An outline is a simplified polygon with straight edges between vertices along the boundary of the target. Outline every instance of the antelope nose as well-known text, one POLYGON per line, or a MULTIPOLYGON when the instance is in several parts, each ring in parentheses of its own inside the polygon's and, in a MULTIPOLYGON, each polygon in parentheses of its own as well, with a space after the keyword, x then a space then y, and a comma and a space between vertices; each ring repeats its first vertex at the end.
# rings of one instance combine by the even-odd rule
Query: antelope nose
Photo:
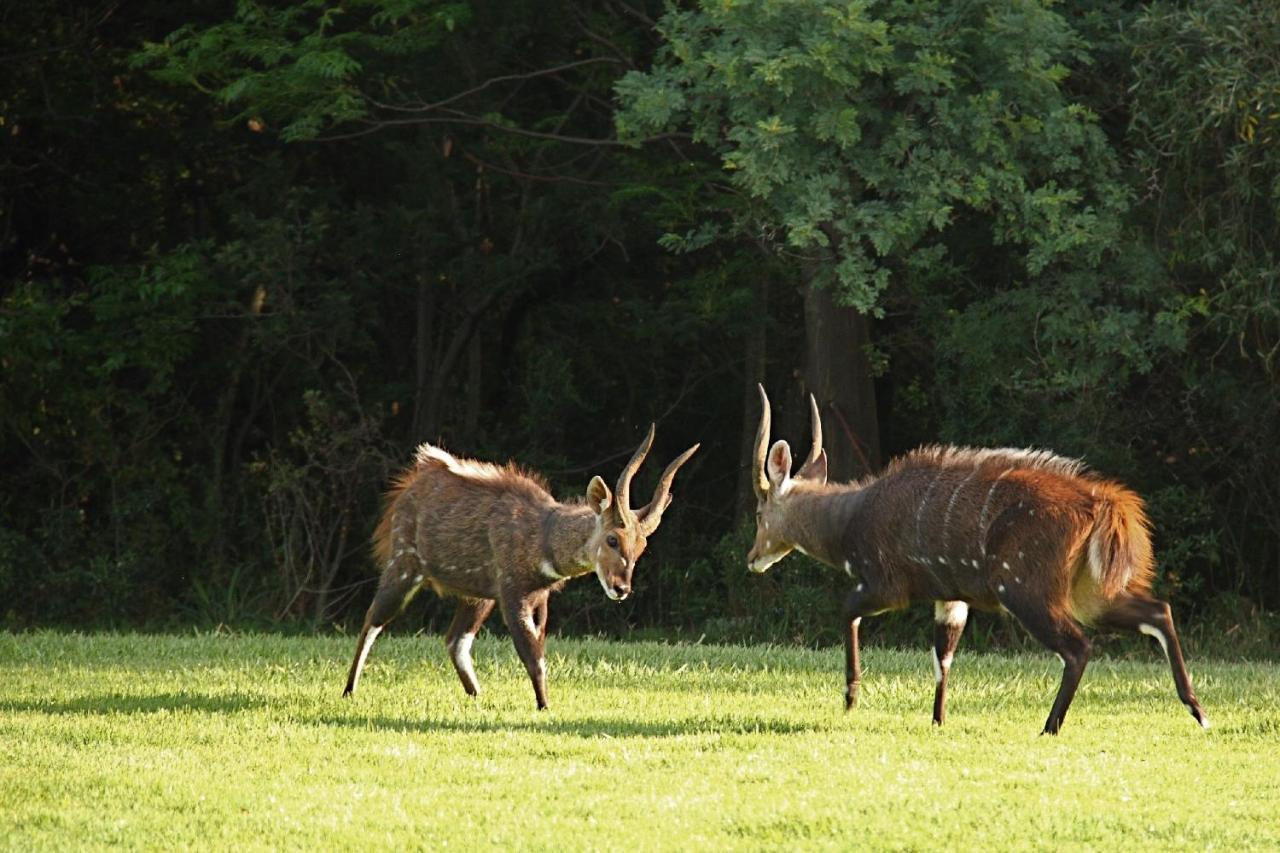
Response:
POLYGON ((630 587, 628 584, 620 583, 616 583, 612 585, 612 590, 615 596, 615 599, 620 601, 624 599, 629 595, 630 587))

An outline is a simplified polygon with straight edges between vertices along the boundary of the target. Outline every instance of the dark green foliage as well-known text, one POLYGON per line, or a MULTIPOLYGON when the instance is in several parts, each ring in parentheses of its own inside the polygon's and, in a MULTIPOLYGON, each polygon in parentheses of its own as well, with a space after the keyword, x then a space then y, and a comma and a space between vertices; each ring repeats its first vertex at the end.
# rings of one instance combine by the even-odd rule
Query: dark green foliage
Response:
MULTIPOLYGON (((595 0, 552 3, 285 0, 260 3, 12 4, 0 16, 0 457, 0 612, 6 625, 252 623, 310 627, 358 620, 372 588, 367 543, 387 479, 427 439, 463 455, 519 462, 546 474, 559 497, 579 496, 593 472, 612 478, 652 420, 659 443, 635 490, 651 489, 663 461, 697 440, 704 446, 676 484, 675 503, 638 569, 635 597, 619 608, 587 581, 571 585, 552 609, 556 630, 677 632, 710 638, 834 643, 840 580, 799 556, 761 578, 745 572, 750 516, 741 443, 755 431, 754 382, 763 375, 778 406, 775 433, 803 446, 804 289, 813 276, 876 317, 868 350, 886 452, 929 441, 1049 446, 1135 485, 1150 500, 1164 585, 1203 641, 1219 626, 1252 652, 1271 644, 1280 596, 1280 318, 1275 257, 1280 195, 1280 14, 1271 3, 1156 4, 1131 9, 1093 2, 720 2, 674 7, 595 0)), ((924 643, 929 613, 870 628, 871 635, 924 643)), ((422 595, 405 623, 443 628, 452 607, 422 595)), ((1008 643, 1017 632, 978 618, 978 642, 1008 643)))

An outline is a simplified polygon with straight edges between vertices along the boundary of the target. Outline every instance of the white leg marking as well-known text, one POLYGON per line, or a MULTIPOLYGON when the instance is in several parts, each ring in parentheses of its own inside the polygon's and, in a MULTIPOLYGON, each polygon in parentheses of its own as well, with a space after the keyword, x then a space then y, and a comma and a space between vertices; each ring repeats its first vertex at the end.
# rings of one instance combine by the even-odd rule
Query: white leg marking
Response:
POLYGON ((936 647, 931 650, 932 660, 935 676, 935 683, 940 684, 943 679, 943 669, 938 658, 936 647))
POLYGON ((360 649, 359 658, 355 668, 355 677, 351 685, 353 690, 356 686, 366 661, 372 645, 377 636, 381 633, 383 627, 371 626, 360 649))
POLYGON ((952 627, 957 626, 964 627, 969 610, 968 603, 961 601, 935 601, 935 623, 944 624, 952 627))
POLYGON ((1169 656, 1167 639, 1163 632, 1151 625, 1146 623, 1141 623, 1138 627, 1139 632, 1156 638, 1160 644, 1167 658, 1169 656))
POLYGON ((457 665, 469 678, 471 683, 478 691, 478 680, 473 665, 471 650, 475 636, 474 634, 463 634, 456 639, 450 649, 451 656, 457 665))

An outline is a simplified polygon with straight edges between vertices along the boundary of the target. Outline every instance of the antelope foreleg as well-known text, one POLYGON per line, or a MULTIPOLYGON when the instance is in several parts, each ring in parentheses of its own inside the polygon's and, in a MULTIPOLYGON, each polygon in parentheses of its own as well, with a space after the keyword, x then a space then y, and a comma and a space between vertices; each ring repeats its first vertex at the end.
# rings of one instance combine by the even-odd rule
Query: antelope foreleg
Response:
POLYGON ((471 645, 480 628, 491 613, 495 605, 494 600, 480 599, 462 599, 459 604, 446 635, 445 642, 453 664, 466 693, 472 696, 478 695, 479 687, 471 656, 471 645))
POLYGON ((544 645, 539 629, 534 623, 534 615, 540 607, 538 602, 512 596, 502 598, 502 613, 511 634, 517 653, 525 666, 533 686, 538 710, 543 710, 548 707, 546 695, 544 645))
POLYGON ((861 680, 861 674, 859 640, 859 629, 863 616, 882 612, 888 608, 877 595, 869 590, 865 583, 860 582, 846 599, 842 612, 842 623, 845 627, 844 632, 844 640, 846 657, 846 668, 845 709, 850 710, 858 704, 861 680))
POLYGON ((933 656, 936 682, 933 712, 933 723, 940 726, 944 721, 947 683, 949 672, 959 640, 967 620, 968 606, 965 602, 955 601, 938 601, 935 605, 935 634, 933 656))

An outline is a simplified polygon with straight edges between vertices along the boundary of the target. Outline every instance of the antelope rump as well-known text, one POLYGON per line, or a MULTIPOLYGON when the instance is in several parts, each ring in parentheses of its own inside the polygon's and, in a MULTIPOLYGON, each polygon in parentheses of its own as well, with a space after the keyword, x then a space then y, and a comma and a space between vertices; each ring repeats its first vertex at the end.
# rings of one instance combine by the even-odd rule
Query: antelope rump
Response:
POLYGON ((1084 470, 1083 463, 1040 451, 939 446, 922 448, 891 462, 882 474, 851 483, 829 485, 817 402, 811 397, 812 443, 809 455, 794 477, 790 446, 781 440, 769 447, 771 407, 761 386, 762 413, 755 444, 753 481, 757 497, 757 533, 747 561, 752 572, 763 572, 795 548, 846 574, 854 584, 841 612, 846 655, 846 709, 856 705, 861 678, 858 631, 862 618, 923 601, 935 601, 935 724, 943 724, 947 676, 970 607, 1009 611, 1038 640, 1063 659, 1062 683, 1042 731, 1058 733, 1089 658, 1090 646, 1081 625, 1140 632, 1156 638, 1170 662, 1178 696, 1202 727, 1209 724, 1193 692, 1168 604, 1152 597, 1153 560, 1148 523, 1141 498, 1125 487, 1084 470))
POLYGON ((497 605, 532 681, 538 709, 547 708, 544 652, 548 597, 571 579, 593 571, 609 599, 620 601, 630 593, 633 569, 671 501, 671 487, 676 473, 698 448, 696 444, 674 460, 662 473, 651 501, 639 510, 630 506, 630 483, 654 442, 654 427, 623 469, 613 494, 600 476, 592 477, 583 503, 556 502, 541 479, 510 464, 503 466, 456 457, 428 443, 419 447, 413 464, 397 478, 387 495, 385 510, 374 536, 374 554, 382 570, 375 597, 366 615, 344 692, 349 696, 355 689, 374 639, 423 586, 429 585, 438 595, 458 597, 459 603, 446 637, 446 645, 465 692, 475 696, 479 690, 470 651, 475 635, 497 605))

